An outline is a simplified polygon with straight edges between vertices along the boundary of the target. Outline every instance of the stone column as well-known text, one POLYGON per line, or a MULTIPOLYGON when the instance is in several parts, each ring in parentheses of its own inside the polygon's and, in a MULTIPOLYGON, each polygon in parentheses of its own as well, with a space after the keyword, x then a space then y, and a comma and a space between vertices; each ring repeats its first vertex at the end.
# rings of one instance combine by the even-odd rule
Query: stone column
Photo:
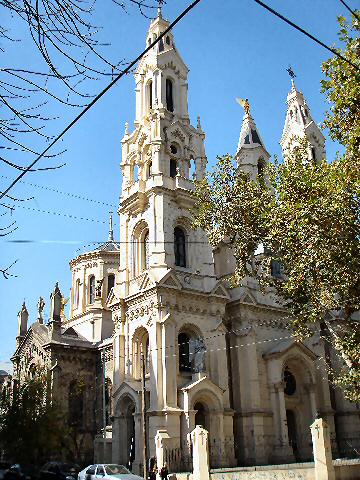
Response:
POLYGON ((166 430, 158 430, 155 437, 156 455, 156 461, 158 470, 157 475, 157 479, 160 480, 161 478, 159 473, 161 468, 163 467, 166 460, 165 461, 165 457, 164 450, 167 442, 170 438, 166 430))
POLYGON ((209 469, 209 463, 208 440, 208 432, 203 428, 197 425, 191 433, 191 437, 193 450, 193 471, 192 480, 210 480, 209 469))
POLYGON ((335 480, 335 473, 333 465, 329 427, 325 421, 321 418, 314 420, 314 423, 310 426, 312 438, 315 467, 315 480, 335 480))

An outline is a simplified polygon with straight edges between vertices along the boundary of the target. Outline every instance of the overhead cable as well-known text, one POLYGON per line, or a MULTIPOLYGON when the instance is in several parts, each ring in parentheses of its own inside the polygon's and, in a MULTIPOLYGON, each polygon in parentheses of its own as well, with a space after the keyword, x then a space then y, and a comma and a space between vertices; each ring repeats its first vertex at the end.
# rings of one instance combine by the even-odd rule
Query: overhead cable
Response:
POLYGON ((258 4, 288 24, 308 37, 332 53, 341 59, 349 64, 358 71, 360 71, 360 67, 345 57, 335 49, 328 46, 323 42, 290 20, 270 7, 266 4, 260 0, 253 0, 258 4))
POLYGON ((28 167, 21 172, 5 191, 0 194, 0 199, 4 197, 25 174, 34 167, 34 166, 51 148, 53 146, 76 124, 99 99, 103 97, 105 93, 109 90, 125 75, 131 71, 131 70, 142 57, 150 50, 188 13, 202 0, 196 0, 188 6, 154 41, 140 54, 119 74, 85 107, 63 130, 49 145, 28 167))

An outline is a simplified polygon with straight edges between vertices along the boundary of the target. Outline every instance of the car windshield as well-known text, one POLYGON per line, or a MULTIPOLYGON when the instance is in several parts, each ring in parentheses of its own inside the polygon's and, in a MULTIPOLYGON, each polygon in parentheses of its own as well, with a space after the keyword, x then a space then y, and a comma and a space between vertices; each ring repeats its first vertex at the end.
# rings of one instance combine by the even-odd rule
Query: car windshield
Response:
POLYGON ((107 475, 129 474, 130 474, 130 472, 127 468, 122 465, 110 464, 112 465, 105 465, 105 468, 107 475))

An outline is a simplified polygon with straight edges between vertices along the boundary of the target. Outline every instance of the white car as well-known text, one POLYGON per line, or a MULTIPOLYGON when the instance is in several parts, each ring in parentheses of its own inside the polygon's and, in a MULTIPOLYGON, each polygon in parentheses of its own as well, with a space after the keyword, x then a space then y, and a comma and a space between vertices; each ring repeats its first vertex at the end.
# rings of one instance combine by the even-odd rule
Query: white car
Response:
POLYGON ((97 479, 106 480, 143 480, 143 478, 133 474, 123 465, 111 464, 94 464, 88 466, 78 474, 78 480, 99 480, 97 479))

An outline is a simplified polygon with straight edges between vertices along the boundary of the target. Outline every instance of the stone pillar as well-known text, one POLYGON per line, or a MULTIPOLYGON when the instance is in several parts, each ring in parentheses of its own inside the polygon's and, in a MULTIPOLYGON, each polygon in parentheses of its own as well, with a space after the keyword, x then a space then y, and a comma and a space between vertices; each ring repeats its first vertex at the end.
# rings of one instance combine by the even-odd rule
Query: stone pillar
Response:
POLYGON ((205 429, 198 425, 191 433, 191 438, 193 450, 193 471, 192 480, 210 480, 209 469, 209 463, 208 440, 208 433, 205 429))
POLYGON ((159 475, 160 469, 164 466, 165 460, 164 449, 166 446, 167 441, 171 438, 170 437, 166 430, 158 430, 155 437, 156 455, 156 461, 158 470, 157 475, 157 479, 160 480, 160 473, 159 475))
POLYGON ((286 411, 283 382, 279 382, 271 385, 271 398, 273 413, 274 428, 276 435, 274 450, 272 456, 274 460, 284 462, 293 461, 294 457, 292 449, 289 443, 288 433, 287 428, 286 411))
POLYGON ((335 473, 333 465, 329 427, 325 421, 321 418, 314 420, 314 423, 310 426, 312 438, 315 467, 315 480, 335 480, 335 473))

